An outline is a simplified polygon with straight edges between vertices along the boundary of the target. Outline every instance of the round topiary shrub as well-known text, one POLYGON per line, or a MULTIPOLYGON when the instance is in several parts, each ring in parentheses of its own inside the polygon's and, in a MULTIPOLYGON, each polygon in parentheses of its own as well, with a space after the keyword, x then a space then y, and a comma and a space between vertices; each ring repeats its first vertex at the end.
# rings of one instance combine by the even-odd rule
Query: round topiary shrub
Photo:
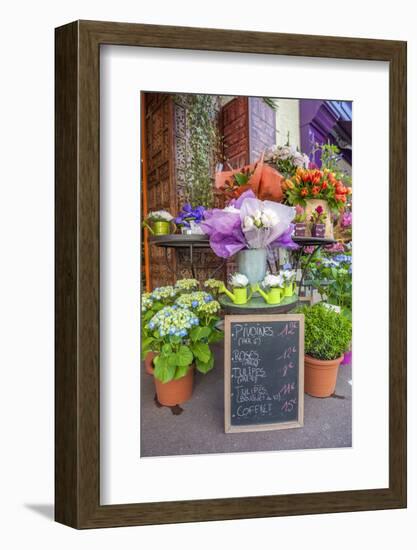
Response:
POLYGON ((305 306, 299 309, 300 313, 304 314, 305 318, 305 354, 320 360, 331 360, 339 358, 346 351, 351 340, 352 332, 352 324, 348 319, 339 313, 327 307, 323 303, 319 303, 312 306, 305 306))

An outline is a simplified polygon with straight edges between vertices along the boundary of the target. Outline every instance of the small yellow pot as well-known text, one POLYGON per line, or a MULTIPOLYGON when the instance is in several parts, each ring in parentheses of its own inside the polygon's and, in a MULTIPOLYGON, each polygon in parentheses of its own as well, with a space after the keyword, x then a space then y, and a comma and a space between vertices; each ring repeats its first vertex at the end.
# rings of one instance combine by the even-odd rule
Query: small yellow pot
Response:
POLYGON ((170 222, 166 221, 154 221, 152 225, 152 228, 154 235, 165 235, 170 234, 170 222))
POLYGON ((285 286, 283 296, 286 297, 292 297, 295 292, 296 288, 296 283, 294 282, 290 284, 285 286))

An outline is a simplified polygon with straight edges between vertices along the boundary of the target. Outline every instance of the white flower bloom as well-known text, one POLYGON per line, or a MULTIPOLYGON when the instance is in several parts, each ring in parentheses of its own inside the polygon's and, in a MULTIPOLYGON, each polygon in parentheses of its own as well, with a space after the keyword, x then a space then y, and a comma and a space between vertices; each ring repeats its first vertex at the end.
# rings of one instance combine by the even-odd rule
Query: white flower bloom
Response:
POLYGON ((272 210, 268 208, 265 208, 261 217, 263 225, 266 227, 274 227, 279 221, 279 219, 276 213, 272 210))
POLYGON ((277 151, 277 157, 281 160, 286 160, 292 156, 292 152, 290 147, 286 146, 281 146, 277 151))
POLYGON ((149 220, 158 221, 165 221, 169 222, 173 220, 173 216, 168 212, 164 210, 160 210, 158 211, 150 212, 147 217, 149 220))
POLYGON ((284 285, 284 280, 282 275, 281 274, 275 275, 271 274, 267 274, 264 279, 262 283, 262 286, 270 288, 282 288, 284 285))
POLYGON ((235 273, 229 277, 229 282, 231 286, 239 288, 244 288, 248 286, 249 282, 248 278, 243 274, 239 273, 235 273))
POLYGON ((280 272, 281 277, 282 276, 285 283, 285 284, 289 284, 296 280, 296 271, 294 270, 284 270, 280 272))

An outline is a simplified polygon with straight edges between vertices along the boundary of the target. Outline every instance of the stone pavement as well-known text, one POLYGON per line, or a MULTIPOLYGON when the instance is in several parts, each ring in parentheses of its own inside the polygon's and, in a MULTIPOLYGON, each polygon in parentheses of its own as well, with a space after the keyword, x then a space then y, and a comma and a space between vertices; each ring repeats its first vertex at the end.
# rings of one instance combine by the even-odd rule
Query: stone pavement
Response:
POLYGON ((183 412, 176 417, 167 407, 158 408, 154 402, 154 386, 152 377, 146 374, 142 366, 141 385, 141 457, 261 451, 350 447, 352 443, 352 404, 351 365, 340 365, 336 393, 337 397, 321 399, 305 395, 304 416, 304 427, 296 429, 228 434, 224 434, 223 351, 223 344, 218 344, 215 351, 216 357, 215 368, 206 375, 196 374, 194 392, 191 400, 183 405, 183 412))

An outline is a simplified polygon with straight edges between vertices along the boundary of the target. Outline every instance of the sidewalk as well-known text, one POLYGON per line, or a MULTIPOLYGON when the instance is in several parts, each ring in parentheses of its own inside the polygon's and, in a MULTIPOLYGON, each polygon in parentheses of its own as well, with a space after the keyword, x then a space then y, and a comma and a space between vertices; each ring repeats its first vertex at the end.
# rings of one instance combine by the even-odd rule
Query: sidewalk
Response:
POLYGON ((146 374, 142 365, 141 384, 141 457, 260 451, 305 449, 351 447, 352 442, 351 428, 352 408, 351 366, 340 366, 336 394, 342 398, 333 397, 324 399, 315 398, 305 395, 304 418, 304 427, 289 430, 228 434, 224 434, 223 353, 223 345, 216 345, 216 361, 215 368, 205 376, 198 373, 195 377, 195 385, 192 399, 183 405, 183 412, 176 417, 167 407, 158 408, 154 402, 155 391, 152 377, 146 374))

